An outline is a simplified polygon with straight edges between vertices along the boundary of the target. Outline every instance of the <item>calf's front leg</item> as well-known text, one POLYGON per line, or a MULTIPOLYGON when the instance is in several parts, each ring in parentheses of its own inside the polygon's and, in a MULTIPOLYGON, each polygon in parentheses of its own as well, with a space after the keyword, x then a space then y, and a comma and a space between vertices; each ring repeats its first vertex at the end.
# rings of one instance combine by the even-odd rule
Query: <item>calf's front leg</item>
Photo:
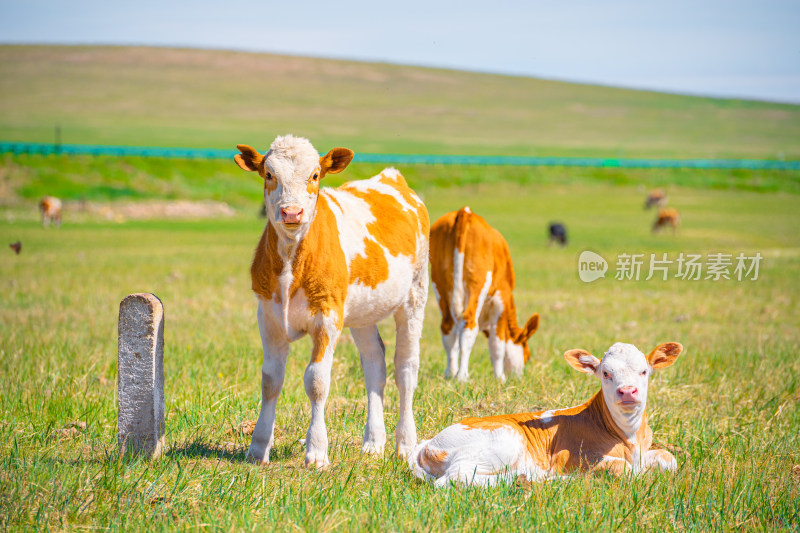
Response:
POLYGON ((595 464, 592 470, 601 472, 604 471, 619 477, 625 474, 633 472, 633 468, 629 462, 623 458, 610 456, 605 456, 596 464, 595 464))
POLYGON ((645 470, 658 469, 669 471, 675 471, 677 467, 677 463, 675 458, 669 451, 662 449, 652 449, 645 452, 643 464, 645 470))
MULTIPOLYGON (((413 396, 417 385, 419 366, 420 340, 422 332, 425 298, 409 298, 409 303, 398 310, 395 314, 395 320, 397 328, 395 360, 395 380, 399 395, 399 416, 395 435, 398 456, 407 457, 415 446, 417 441, 416 427, 413 412, 413 396)), ((423 286, 426 291, 428 286, 423 286)))
POLYGON ((274 321, 266 313, 260 300, 257 314, 263 351, 262 376, 261 382, 262 398, 260 412, 253 433, 247 456, 248 461, 264 464, 269 463, 269 455, 274 442, 274 426, 277 402, 284 382, 286 361, 289 353, 289 344, 285 336, 281 334, 274 321))
POLYGON ((312 336, 313 344, 311 359, 305 370, 304 377, 305 389, 311 403, 311 420, 306 438, 306 450, 305 463, 306 467, 324 468, 330 464, 328 456, 328 439, 325 421, 325 403, 329 394, 332 362, 336 343, 341 332, 340 328, 331 317, 320 318, 310 332, 312 336))

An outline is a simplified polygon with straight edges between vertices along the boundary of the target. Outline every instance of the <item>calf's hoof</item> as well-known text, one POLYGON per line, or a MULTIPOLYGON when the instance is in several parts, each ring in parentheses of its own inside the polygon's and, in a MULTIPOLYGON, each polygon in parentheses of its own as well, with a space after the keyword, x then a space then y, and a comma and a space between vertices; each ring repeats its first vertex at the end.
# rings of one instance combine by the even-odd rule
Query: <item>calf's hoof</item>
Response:
POLYGON ((416 444, 398 444, 397 453, 397 457, 404 459, 408 459, 416 444))
POLYGON ((248 451, 246 457, 246 461, 252 463, 260 465, 265 465, 269 463, 269 453, 265 451, 256 451, 251 447, 248 451))
POLYGON ((326 453, 323 452, 319 453, 307 453, 305 460, 305 467, 310 469, 314 468, 319 470, 328 468, 330 466, 330 462, 328 458, 326 453))
POLYGON ((373 442, 365 442, 362 447, 361 453, 374 456, 382 456, 384 453, 385 445, 373 442))

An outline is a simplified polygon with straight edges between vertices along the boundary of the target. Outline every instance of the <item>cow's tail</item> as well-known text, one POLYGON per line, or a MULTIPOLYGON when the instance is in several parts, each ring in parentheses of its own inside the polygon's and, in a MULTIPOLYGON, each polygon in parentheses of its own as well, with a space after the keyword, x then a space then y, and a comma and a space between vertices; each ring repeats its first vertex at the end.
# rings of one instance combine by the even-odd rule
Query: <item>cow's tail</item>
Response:
POLYGON ((464 282, 464 266, 467 236, 471 215, 471 211, 469 207, 465 206, 457 213, 454 224, 455 241, 453 273, 453 286, 451 306, 454 318, 461 317, 464 312, 465 291, 464 282))

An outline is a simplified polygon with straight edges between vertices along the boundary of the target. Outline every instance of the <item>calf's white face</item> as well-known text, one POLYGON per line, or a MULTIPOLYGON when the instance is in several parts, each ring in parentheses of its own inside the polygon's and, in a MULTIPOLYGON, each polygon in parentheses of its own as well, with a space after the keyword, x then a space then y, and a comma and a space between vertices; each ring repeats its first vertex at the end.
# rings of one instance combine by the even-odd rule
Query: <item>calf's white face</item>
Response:
POLYGON ((626 432, 637 428, 645 409, 648 389, 648 379, 653 370, 670 366, 682 351, 682 345, 678 343, 663 343, 646 356, 631 344, 617 343, 609 348, 602 360, 598 360, 595 356, 584 350, 571 350, 565 353, 565 358, 573 367, 582 372, 594 375, 600 379, 605 403, 618 425, 626 432))
POLYGON ((335 148, 321 158, 309 140, 288 135, 276 137, 266 155, 262 155, 248 145, 237 145, 240 153, 235 156, 235 160, 239 166, 245 170, 258 172, 264 180, 264 199, 268 218, 280 234, 291 236, 304 233, 314 217, 319 190, 319 181, 328 173, 338 173, 345 169, 354 156, 353 151, 345 148, 335 148))

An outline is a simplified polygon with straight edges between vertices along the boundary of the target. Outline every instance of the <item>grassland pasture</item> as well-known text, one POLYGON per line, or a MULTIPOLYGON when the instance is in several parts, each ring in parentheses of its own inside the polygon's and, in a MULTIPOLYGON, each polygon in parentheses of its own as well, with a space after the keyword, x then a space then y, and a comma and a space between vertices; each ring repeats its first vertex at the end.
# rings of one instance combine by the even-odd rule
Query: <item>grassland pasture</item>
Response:
MULTIPOLYGON (((403 170, 424 198, 433 218, 467 204, 503 232, 510 244, 517 275, 516 301, 521 315, 537 311, 543 316, 523 378, 500 385, 493 379, 485 339, 479 339, 471 361, 471 382, 463 384, 443 380, 445 362, 438 331, 439 317, 432 293, 427 308, 415 413, 420 439, 463 417, 575 405, 595 391, 597 383, 569 368, 561 354, 577 346, 599 353, 616 341, 630 341, 645 351, 666 340, 684 343, 686 355, 652 379, 649 408, 656 441, 676 451, 678 473, 618 479, 592 474, 536 485, 507 485, 488 490, 458 487, 437 491, 413 478, 405 464, 388 453, 381 459, 368 459, 359 454, 366 402, 357 350, 346 333, 337 349, 327 413, 332 467, 323 473, 303 469, 303 444, 310 412, 301 377, 310 352, 307 338, 293 345, 277 416, 278 435, 270 466, 259 468, 243 461, 249 438, 240 427, 258 415, 260 348, 248 267, 264 222, 256 216, 261 185, 252 177, 216 162, 150 161, 104 162, 100 159, 5 157, 3 169, 8 195, 0 217, 0 339, 0 524, 4 529, 102 527, 133 529, 415 530, 600 529, 795 529, 800 527, 800 478, 791 469, 800 462, 800 298, 800 246, 797 177, 791 173, 761 174, 744 172, 714 189, 715 173, 690 175, 679 172, 508 169, 512 179, 502 180, 502 169, 411 167, 403 170), (166 456, 153 463, 118 455, 116 448, 116 322, 119 302, 130 292, 156 293, 166 306, 166 456), (60 229, 41 229, 33 202, 47 180, 50 175, 65 198, 104 201, 172 197, 225 200, 237 210, 235 216, 213 219, 166 219, 114 221, 71 210, 60 229), (673 260, 681 253, 762 253, 758 280, 615 280, 613 261, 621 253, 667 254, 673 260), (662 183, 683 218, 678 233, 651 234, 652 212, 642 208, 647 189, 662 183), (584 284, 577 276, 577 255, 588 248, 612 262, 606 279, 584 284), (547 222, 565 221, 571 234, 568 248, 547 247, 547 222), (5 247, 18 239, 24 244, 19 256, 5 247), (86 422, 86 429, 69 429, 73 422, 86 422)), ((387 431, 393 434, 397 397, 390 355, 386 403, 387 431)), ((371 165, 354 165, 337 179, 364 177, 377 170, 371 165)), ((379 326, 390 354, 395 344, 391 322, 379 326)))
MULTIPOLYGON (((424 200, 433 219, 467 204, 507 237, 517 276, 516 302, 521 317, 540 312, 540 329, 531 340, 532 356, 522 377, 500 385, 493 378, 485 339, 475 343, 468 384, 444 380, 445 361, 433 293, 426 310, 415 414, 419 438, 427 438, 460 418, 577 405, 598 389, 596 381, 571 369, 561 355, 574 347, 600 354, 615 341, 631 342, 646 352, 662 342, 678 341, 686 348, 676 364, 652 377, 648 402, 655 442, 676 453, 677 473, 618 478, 588 474, 540 484, 513 483, 486 490, 458 486, 438 491, 414 478, 389 444, 385 457, 367 459, 359 453, 367 404, 358 352, 347 331, 338 343, 326 413, 332 466, 321 473, 302 467, 310 409, 301 378, 311 349, 307 338, 292 345, 285 385, 278 403, 276 441, 269 466, 259 468, 244 461, 260 399, 260 343, 248 268, 265 222, 258 216, 263 184, 230 161, 91 156, 0 155, 0 530, 152 530, 399 531, 800 530, 800 171, 784 171, 408 165, 399 168, 424 200), (153 463, 117 453, 117 316, 120 300, 133 292, 153 292, 165 306, 166 452, 153 463), (232 214, 211 218, 139 218, 123 206, 185 201, 222 203, 232 214), (698 254, 705 266, 716 253, 731 258, 727 280, 676 278, 680 254, 698 254), (663 186, 682 217, 678 231, 650 232, 655 212, 642 209, 647 191, 663 186), (35 204, 43 195, 55 195, 65 202, 63 227, 42 229, 35 204), (578 256, 589 249, 610 263, 606 277, 587 284, 578 277, 578 256), (643 254, 639 281, 614 279, 624 255, 643 254), (762 256, 757 279, 735 279, 737 255, 762 256), (569 247, 547 247, 547 224, 556 220, 567 224, 569 247), (668 279, 647 279, 650 258, 668 258, 668 279), (7 245, 22 242, 18 255, 7 245)), ((0 140, 50 143, 58 126, 63 143, 232 149, 241 142, 263 150, 278 133, 308 136, 320 151, 344 145, 360 153, 782 159, 800 159, 800 105, 674 95, 478 73, 236 52, 118 47, 0 46, 0 140)), ((394 326, 389 321, 379 324, 388 351, 387 434, 395 429, 397 394, 393 379, 394 326)), ((381 166, 354 162, 344 173, 324 178, 328 186, 376 174, 381 166)))

